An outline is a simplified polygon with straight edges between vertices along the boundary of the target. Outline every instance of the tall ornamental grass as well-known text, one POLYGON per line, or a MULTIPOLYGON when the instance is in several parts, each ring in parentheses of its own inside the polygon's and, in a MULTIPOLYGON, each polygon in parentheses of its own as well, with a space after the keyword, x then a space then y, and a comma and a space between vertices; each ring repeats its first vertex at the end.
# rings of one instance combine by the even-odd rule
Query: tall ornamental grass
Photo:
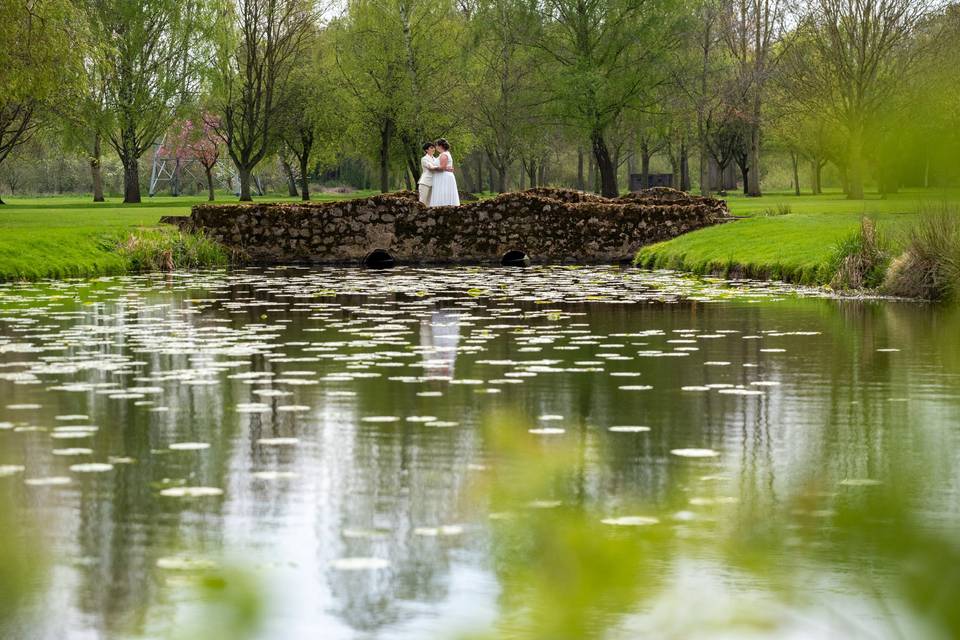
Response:
POLYGON ((960 206, 943 204, 936 207, 927 207, 921 211, 917 221, 906 234, 903 252, 891 262, 881 286, 883 292, 891 295, 940 301, 960 301, 960 206))

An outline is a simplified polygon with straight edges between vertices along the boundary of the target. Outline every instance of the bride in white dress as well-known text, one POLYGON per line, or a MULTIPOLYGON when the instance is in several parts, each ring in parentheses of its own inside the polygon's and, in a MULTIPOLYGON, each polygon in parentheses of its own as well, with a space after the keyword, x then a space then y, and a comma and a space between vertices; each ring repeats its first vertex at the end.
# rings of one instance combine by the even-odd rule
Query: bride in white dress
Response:
POLYGON ((449 151, 450 145, 445 139, 441 138, 435 143, 442 151, 439 157, 439 171, 434 175, 430 201, 430 207, 447 206, 459 206, 460 202, 456 178, 453 169, 453 160, 449 151))

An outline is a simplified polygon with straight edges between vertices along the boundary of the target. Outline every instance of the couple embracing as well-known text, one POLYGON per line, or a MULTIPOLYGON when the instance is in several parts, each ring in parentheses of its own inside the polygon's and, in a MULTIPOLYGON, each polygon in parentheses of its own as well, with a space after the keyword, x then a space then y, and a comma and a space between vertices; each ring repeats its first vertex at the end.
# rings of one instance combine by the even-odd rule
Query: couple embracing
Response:
POLYGON ((428 142, 423 145, 424 155, 421 159, 421 176, 418 182, 420 202, 430 207, 447 206, 459 206, 460 202, 449 143, 442 138, 434 142, 428 142), (434 156, 439 148, 440 152, 439 157, 434 156))

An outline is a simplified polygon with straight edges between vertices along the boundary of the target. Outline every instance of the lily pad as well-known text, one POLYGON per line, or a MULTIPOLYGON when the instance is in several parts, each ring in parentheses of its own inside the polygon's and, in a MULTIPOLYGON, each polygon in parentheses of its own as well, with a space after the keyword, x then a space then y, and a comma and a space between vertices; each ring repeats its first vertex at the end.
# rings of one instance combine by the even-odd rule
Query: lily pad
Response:
POLYGON ((711 449, 699 448, 681 448, 677 449, 673 449, 669 452, 675 456, 691 458, 710 458, 718 456, 718 452, 711 449))
POLYGON ((660 523, 658 518, 646 516, 619 516, 621 517, 607 518, 602 520, 602 524, 621 527, 631 527, 648 526, 660 523))
POLYGON ((185 486, 177 486, 164 489, 160 491, 160 495, 165 497, 182 498, 214 497, 223 495, 223 490, 215 487, 195 486, 191 487, 185 486))
POLYGON ((332 568, 339 571, 365 571, 382 570, 388 568, 390 565, 389 561, 385 559, 372 557, 346 557, 334 560, 331 564, 332 568))
POLYGON ((75 464, 70 466, 69 469, 74 472, 81 473, 98 473, 110 471, 114 469, 114 465, 107 463, 84 463, 82 464, 75 464))

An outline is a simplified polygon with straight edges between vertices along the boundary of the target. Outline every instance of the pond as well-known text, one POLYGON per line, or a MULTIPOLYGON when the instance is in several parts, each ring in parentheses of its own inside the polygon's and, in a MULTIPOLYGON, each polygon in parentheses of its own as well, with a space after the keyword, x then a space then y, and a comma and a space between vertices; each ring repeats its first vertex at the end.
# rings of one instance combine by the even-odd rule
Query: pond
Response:
POLYGON ((949 309, 895 301, 837 299, 776 284, 701 279, 612 267, 406 268, 382 270, 280 268, 0 285, 0 591, 0 633, 9 638, 316 638, 951 637, 960 627, 953 605, 959 590, 960 315, 949 309))

